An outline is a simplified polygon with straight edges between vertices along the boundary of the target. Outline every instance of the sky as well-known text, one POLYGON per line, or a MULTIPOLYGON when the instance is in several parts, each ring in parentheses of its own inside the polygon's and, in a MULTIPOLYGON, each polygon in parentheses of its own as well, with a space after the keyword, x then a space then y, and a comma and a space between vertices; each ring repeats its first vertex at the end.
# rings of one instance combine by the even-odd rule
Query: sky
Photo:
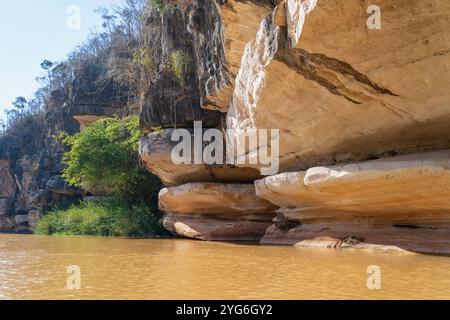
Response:
POLYGON ((61 61, 77 46, 81 44, 88 36, 90 32, 101 28, 101 17, 95 12, 96 8, 123 4, 126 0, 0 0, 0 118, 5 119, 4 110, 9 108, 17 96, 32 97, 38 86, 35 78, 43 75, 40 65, 43 60, 61 61), (80 21, 79 27, 76 21, 80 21))

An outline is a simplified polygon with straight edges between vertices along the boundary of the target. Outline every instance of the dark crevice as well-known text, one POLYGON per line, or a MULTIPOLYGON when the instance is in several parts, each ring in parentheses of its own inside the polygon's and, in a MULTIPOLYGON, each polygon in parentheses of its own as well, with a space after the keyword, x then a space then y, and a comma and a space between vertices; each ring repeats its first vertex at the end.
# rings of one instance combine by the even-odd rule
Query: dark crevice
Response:
POLYGON ((434 230, 438 229, 436 227, 422 226, 406 224, 395 224, 392 226, 399 228, 417 229, 429 229, 434 230))
POLYGON ((291 221, 286 218, 282 213, 277 213, 275 220, 274 218, 274 223, 277 228, 278 229, 283 232, 285 233, 294 228, 301 226, 301 223, 299 222, 291 221))
POLYGON ((303 49, 292 49, 290 50, 281 50, 277 53, 275 58, 279 61, 284 63, 291 69, 295 71, 307 79, 315 82, 327 89, 330 93, 341 96, 353 103, 358 104, 362 104, 362 101, 358 101, 346 94, 343 89, 347 89, 340 83, 336 84, 326 78, 319 75, 320 71, 327 70, 333 71, 341 74, 364 85, 377 94, 395 96, 399 96, 388 89, 381 86, 372 81, 365 75, 357 71, 349 64, 343 61, 328 57, 322 54, 318 54, 310 53, 303 49))

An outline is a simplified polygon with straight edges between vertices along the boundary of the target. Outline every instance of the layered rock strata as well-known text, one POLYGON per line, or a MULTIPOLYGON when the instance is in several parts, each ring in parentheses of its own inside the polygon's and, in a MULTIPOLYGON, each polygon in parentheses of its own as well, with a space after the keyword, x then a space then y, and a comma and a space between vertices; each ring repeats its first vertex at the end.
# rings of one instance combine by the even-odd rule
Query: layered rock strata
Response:
POLYGON ((167 213, 163 220, 164 226, 174 234, 196 239, 220 241, 259 241, 269 227, 278 207, 265 200, 258 198, 253 185, 237 184, 197 183, 192 183, 185 185, 163 189, 159 195, 159 205, 161 210, 167 213))
POLYGON ((327 237, 337 239, 335 246, 344 245, 346 239, 356 239, 360 242, 381 245, 395 245, 403 249, 420 252, 450 254, 450 198, 448 192, 450 188, 450 150, 437 152, 414 154, 345 165, 312 168, 306 171, 286 173, 255 181, 257 195, 281 207, 279 211, 280 219, 267 230, 263 243, 289 244, 297 244, 317 238, 327 237))
MULTIPOLYGON (((149 132, 156 122, 151 119, 172 119, 163 123, 162 128, 193 127, 193 121, 205 119, 206 128, 232 129, 238 145, 245 144, 248 133, 256 129, 279 129, 280 172, 289 172, 256 181, 256 194, 281 208, 261 243, 340 248, 366 248, 389 251, 399 249, 431 253, 448 253, 449 229, 448 177, 450 114, 448 88, 450 81, 449 47, 450 5, 445 1, 378 1, 381 12, 381 29, 367 28, 368 17, 378 13, 368 10, 370 3, 356 0, 341 2, 333 0, 288 0, 283 1, 178 1, 177 13, 170 19, 163 17, 155 34, 162 40, 162 58, 183 47, 196 66, 185 78, 190 85, 169 96, 179 84, 171 85, 169 81, 157 81, 154 89, 165 93, 154 96, 154 104, 169 104, 170 108, 153 108, 144 104, 141 115, 141 127, 149 132), (212 117, 197 108, 227 112, 225 123, 217 113, 212 117), (172 38, 176 28, 184 39, 172 38), (187 98, 191 109, 184 106, 187 98)), ((199 190, 210 196, 209 190, 188 185, 162 191, 160 208, 168 213, 164 224, 174 233, 194 238, 231 240, 234 229, 242 234, 248 230, 234 219, 224 228, 220 223, 216 206, 198 195, 199 190)), ((247 182, 258 178, 253 168, 260 169, 259 165, 241 164, 242 171, 233 166, 175 165, 169 157, 174 145, 170 140, 171 131, 164 130, 147 135, 141 142, 140 152, 148 168, 170 186, 196 182, 247 182)), ((230 196, 225 186, 213 189, 217 198, 230 203, 224 210, 230 218, 238 203, 223 200, 230 196)), ((237 151, 237 157, 251 159, 259 151, 248 147, 237 151)), ((276 146, 268 144, 269 153, 276 146)))
MULTIPOLYGON (((191 182, 235 182, 239 183, 252 182, 260 176, 258 169, 244 168, 226 164, 225 157, 221 164, 215 164, 209 165, 204 163, 195 165, 193 152, 189 163, 181 164, 176 164, 172 156, 172 153, 175 147, 179 142, 172 140, 173 129, 166 129, 149 134, 141 140, 139 151, 140 155, 146 166, 151 172, 159 177, 166 186, 174 186, 191 182)), ((193 130, 191 130, 191 137, 192 146, 191 150, 194 150, 194 145, 193 130)))

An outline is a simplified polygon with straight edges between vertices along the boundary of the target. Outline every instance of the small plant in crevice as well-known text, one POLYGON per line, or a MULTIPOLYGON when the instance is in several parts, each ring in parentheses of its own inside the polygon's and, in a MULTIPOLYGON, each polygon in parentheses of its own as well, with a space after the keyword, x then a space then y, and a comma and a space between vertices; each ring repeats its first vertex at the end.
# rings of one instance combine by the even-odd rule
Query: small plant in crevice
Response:
POLYGON ((188 75, 191 70, 192 62, 192 60, 188 54, 180 50, 176 50, 178 51, 173 52, 170 57, 170 67, 172 72, 175 76, 179 82, 182 87, 186 84, 186 79, 188 75))

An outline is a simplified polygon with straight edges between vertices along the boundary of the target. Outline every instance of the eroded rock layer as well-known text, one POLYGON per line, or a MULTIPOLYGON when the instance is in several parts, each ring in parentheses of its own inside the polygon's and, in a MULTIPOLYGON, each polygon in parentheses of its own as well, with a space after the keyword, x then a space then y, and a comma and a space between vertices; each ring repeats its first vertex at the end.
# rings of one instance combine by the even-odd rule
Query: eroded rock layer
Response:
POLYGON ((282 207, 289 208, 302 207, 306 209, 315 210, 319 209, 325 212, 329 210, 352 211, 380 214, 384 212, 391 212, 405 213, 413 211, 422 214, 435 211, 450 212, 450 198, 448 192, 450 188, 450 151, 445 151, 405 155, 352 164, 327 167, 315 167, 303 172, 286 173, 266 178, 256 182, 257 195, 282 207))
MULTIPOLYGON (((172 134, 174 129, 166 129, 160 131, 151 133, 141 139, 139 150, 140 155, 146 166, 151 172, 159 177, 166 186, 174 186, 191 182, 236 182, 240 183, 245 182, 251 182, 260 177, 259 171, 255 169, 245 168, 224 164, 211 165, 203 164, 194 164, 193 152, 191 161, 186 164, 177 164, 172 157, 172 152, 178 143, 171 140, 172 134)), ((194 150, 193 145, 194 144, 193 131, 191 130, 192 140, 192 150, 194 150)), ((226 163, 225 158, 222 163, 226 163)))
POLYGON ((255 189, 253 184, 229 184, 207 183, 191 183, 176 187, 168 188, 162 190, 159 195, 159 207, 163 211, 180 214, 191 214, 208 215, 225 218, 236 217, 245 217, 248 219, 255 218, 261 220, 267 219, 272 220, 275 211, 278 207, 263 199, 256 196, 255 189))
POLYGON ((278 207, 256 196, 254 186, 242 184, 193 183, 164 189, 159 193, 159 205, 161 210, 168 213, 163 220, 164 226, 175 235, 204 240, 225 241, 259 241, 269 227, 278 207))
POLYGON ((210 241, 245 241, 256 242, 260 240, 270 225, 270 222, 264 221, 225 219, 206 218, 202 217, 181 215, 169 214, 164 217, 163 222, 164 227, 173 234, 189 238, 210 241))
POLYGON ((340 166, 316 167, 303 172, 286 173, 256 181, 255 183, 257 195, 281 207, 279 211, 279 219, 266 233, 262 243, 294 244, 320 237, 330 237, 341 240, 339 247, 346 238, 354 238, 371 244, 394 245, 407 250, 432 253, 450 253, 450 198, 448 192, 450 188, 450 150, 436 152, 406 155, 340 166))

